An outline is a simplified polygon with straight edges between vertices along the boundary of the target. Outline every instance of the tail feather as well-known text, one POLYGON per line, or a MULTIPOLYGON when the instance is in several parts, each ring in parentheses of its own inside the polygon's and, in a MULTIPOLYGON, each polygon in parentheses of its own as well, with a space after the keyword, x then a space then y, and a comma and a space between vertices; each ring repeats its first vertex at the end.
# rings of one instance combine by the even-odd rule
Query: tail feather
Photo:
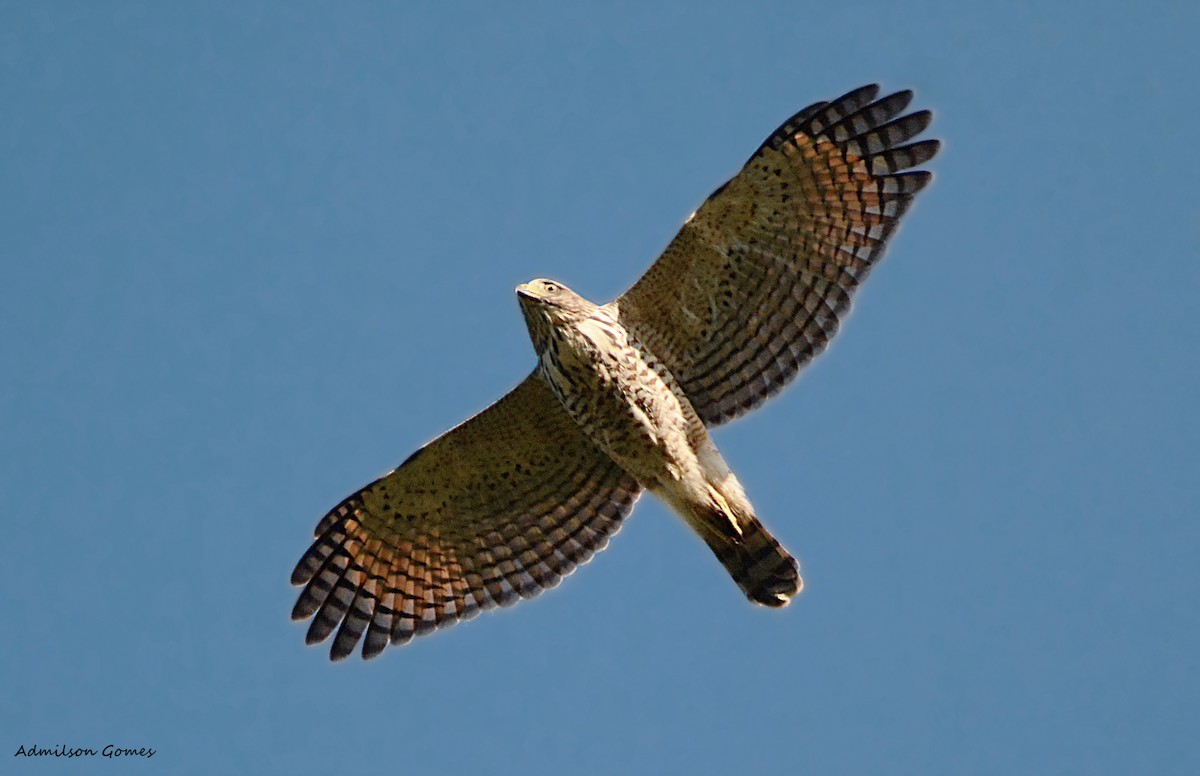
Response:
POLYGON ((772 607, 786 606, 792 597, 800 592, 803 586, 797 562, 755 517, 747 521, 744 517, 740 522, 741 536, 731 536, 705 532, 704 537, 710 548, 748 598, 753 602, 772 607))

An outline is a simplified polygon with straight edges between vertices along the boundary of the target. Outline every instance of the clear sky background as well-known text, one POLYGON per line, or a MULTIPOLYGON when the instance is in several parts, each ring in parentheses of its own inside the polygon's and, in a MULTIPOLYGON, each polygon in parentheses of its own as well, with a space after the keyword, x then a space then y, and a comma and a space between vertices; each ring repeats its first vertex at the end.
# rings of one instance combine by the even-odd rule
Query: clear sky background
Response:
POLYGON ((520 5, 26 2, 0 6, 0 477, 7 553, 0 689, 0 771, 86 773, 104 762, 11 759, 18 746, 153 746, 157 772, 368 773, 1197 773, 1200 706, 1200 414, 1196 409, 1200 290, 1198 14, 1189 3, 1014 3, 992 10, 954 3, 520 5), (548 274, 600 302, 619 294, 653 260, 689 213, 793 110, 871 81, 914 90, 944 143, 933 186, 919 198, 834 345, 788 392, 714 436, 765 520, 803 563, 807 590, 783 612, 750 607, 705 548, 653 498, 645 498, 608 549, 549 594, 384 654, 332 665, 288 618, 296 593, 287 578, 325 510, 518 382, 534 362, 512 286, 548 274))

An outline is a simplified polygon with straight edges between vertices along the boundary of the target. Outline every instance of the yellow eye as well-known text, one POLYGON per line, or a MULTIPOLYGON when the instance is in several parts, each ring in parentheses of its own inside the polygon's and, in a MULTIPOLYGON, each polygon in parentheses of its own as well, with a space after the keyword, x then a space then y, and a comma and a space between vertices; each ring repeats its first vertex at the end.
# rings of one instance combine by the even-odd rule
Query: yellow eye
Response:
POLYGON ((544 289, 548 292, 553 293, 558 290, 558 286, 553 283, 548 282, 544 284, 544 289))

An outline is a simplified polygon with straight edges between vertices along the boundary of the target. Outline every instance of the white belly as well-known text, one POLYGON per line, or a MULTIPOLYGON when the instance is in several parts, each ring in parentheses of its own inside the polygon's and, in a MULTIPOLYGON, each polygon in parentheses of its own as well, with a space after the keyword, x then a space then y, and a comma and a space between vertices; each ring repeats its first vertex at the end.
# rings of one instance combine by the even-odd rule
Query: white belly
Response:
POLYGON ((695 416, 686 398, 677 395, 642 351, 630 345, 627 333, 618 325, 589 319, 579 323, 573 336, 563 340, 556 359, 542 357, 540 366, 543 375, 567 410, 593 442, 648 489, 657 490, 660 483, 678 482, 699 469, 699 462, 689 439, 689 419, 695 416))

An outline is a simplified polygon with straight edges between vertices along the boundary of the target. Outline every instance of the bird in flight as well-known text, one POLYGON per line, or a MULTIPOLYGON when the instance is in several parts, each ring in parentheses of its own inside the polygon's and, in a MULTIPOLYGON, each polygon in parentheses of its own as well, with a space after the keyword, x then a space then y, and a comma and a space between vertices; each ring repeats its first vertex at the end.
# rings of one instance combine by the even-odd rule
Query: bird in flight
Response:
POLYGON ((347 497, 321 520, 290 581, 303 588, 291 617, 312 620, 305 640, 314 645, 335 633, 330 658, 345 658, 361 640, 364 659, 495 606, 508 605, 550 588, 605 547, 644 489, 657 495, 699 535, 750 601, 772 607, 785 606, 803 587, 797 563, 761 523, 753 506, 709 435, 709 428, 748 412, 782 389, 834 336, 856 290, 881 256, 897 223, 932 174, 912 169, 936 155, 939 140, 912 141, 931 123, 929 110, 905 113, 913 94, 907 90, 881 97, 873 84, 798 111, 764 141, 737 174, 703 202, 644 276, 616 300, 597 306, 555 280, 537 279, 515 289, 537 357, 534 371, 498 402, 419 449, 394 470, 347 497))

